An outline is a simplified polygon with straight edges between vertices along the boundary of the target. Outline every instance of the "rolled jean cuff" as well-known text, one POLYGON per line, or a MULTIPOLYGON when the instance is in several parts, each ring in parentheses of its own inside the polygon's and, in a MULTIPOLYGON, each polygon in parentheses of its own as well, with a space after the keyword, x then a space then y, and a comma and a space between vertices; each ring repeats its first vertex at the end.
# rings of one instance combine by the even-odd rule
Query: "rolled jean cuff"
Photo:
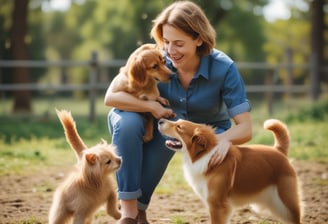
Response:
POLYGON ((118 192, 118 198, 121 200, 133 200, 139 198, 142 194, 141 190, 139 188, 139 190, 132 192, 118 192))

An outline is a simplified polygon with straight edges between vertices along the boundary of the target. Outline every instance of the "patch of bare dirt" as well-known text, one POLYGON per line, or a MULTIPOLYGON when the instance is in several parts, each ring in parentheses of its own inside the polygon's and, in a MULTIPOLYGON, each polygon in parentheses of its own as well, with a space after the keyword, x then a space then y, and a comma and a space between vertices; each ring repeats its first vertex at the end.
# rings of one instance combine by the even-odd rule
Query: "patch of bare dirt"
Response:
MULTIPOLYGON (((56 170, 45 170, 35 175, 28 175, 22 176, 12 175, 8 175, 0 177, 0 224, 15 223, 47 223, 47 217, 49 208, 51 204, 54 188, 63 178, 63 172, 56 170)), ((311 162, 297 161, 293 163, 297 171, 303 190, 304 216, 303 223, 319 224, 328 223, 328 164, 311 162)), ((190 188, 185 190, 179 190, 172 194, 155 194, 153 198, 147 213, 150 223, 174 223, 178 220, 185 224, 198 223, 208 223, 208 216, 206 210, 203 205, 190 188)), ((244 224, 261 223, 279 223, 265 216, 257 215, 247 207, 239 210, 233 216, 232 223, 244 224)), ((94 221, 95 224, 110 223, 116 222, 101 209, 97 214, 94 221)))

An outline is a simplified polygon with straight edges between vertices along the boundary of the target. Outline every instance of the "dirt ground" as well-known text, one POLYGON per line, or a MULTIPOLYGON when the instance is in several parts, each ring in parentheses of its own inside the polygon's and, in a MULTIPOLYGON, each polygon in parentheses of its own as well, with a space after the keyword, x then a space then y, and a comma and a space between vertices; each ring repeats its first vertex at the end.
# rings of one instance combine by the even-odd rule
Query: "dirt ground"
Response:
MULTIPOLYGON (((63 179, 63 175, 62 170, 44 170, 36 175, 28 175, 24 176, 10 175, 0 177, 0 223, 22 223, 26 224, 35 223, 47 223, 47 215, 52 199, 53 187, 63 179)), ((294 164, 302 184, 303 194, 303 202, 305 205, 303 223, 319 224, 328 223, 328 164, 310 162, 296 161, 294 164)), ((153 198, 147 213, 150 223, 183 223, 187 224, 196 223, 208 223, 208 217, 204 206, 190 189, 176 191, 174 194, 155 194, 153 198)), ((253 212, 247 207, 237 210, 233 217, 232 223, 252 224, 253 223, 278 223, 268 216, 258 215, 253 212)), ((93 223, 99 224, 104 223, 114 223, 116 222, 101 209, 97 214, 93 223)))

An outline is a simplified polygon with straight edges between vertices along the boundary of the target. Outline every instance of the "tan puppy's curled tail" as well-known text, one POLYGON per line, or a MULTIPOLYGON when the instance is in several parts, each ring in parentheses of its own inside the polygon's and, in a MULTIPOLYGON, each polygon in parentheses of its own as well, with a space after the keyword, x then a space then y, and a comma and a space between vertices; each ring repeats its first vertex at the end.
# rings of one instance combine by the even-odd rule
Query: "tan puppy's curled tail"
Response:
POLYGON ((288 154, 289 145, 290 141, 290 137, 289 132, 287 127, 284 123, 279 120, 275 119, 269 119, 265 121, 263 126, 265 130, 266 129, 272 131, 274 136, 274 145, 273 147, 277 149, 285 155, 287 156, 288 154))
POLYGON ((56 112, 59 119, 64 129, 67 142, 69 143, 71 147, 74 151, 76 155, 78 160, 80 160, 82 155, 82 151, 87 148, 77 131, 75 122, 71 114, 71 112, 64 110, 57 110, 56 108, 56 112))

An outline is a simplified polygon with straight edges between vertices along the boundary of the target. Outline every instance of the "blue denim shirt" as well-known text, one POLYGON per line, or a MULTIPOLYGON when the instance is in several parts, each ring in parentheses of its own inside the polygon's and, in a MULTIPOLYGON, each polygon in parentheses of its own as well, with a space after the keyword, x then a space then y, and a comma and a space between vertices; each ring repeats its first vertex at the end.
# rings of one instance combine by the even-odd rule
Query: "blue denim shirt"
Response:
POLYGON ((180 83, 176 70, 170 61, 166 57, 166 64, 173 72, 170 83, 158 83, 161 96, 169 100, 170 106, 177 115, 177 119, 180 118, 199 123, 204 123, 209 124, 223 130, 230 128, 231 124, 230 119, 241 113, 250 111, 251 107, 247 98, 243 81, 235 64, 225 53, 215 49, 208 55, 202 57, 198 71, 196 72, 187 89, 185 90, 180 83))

